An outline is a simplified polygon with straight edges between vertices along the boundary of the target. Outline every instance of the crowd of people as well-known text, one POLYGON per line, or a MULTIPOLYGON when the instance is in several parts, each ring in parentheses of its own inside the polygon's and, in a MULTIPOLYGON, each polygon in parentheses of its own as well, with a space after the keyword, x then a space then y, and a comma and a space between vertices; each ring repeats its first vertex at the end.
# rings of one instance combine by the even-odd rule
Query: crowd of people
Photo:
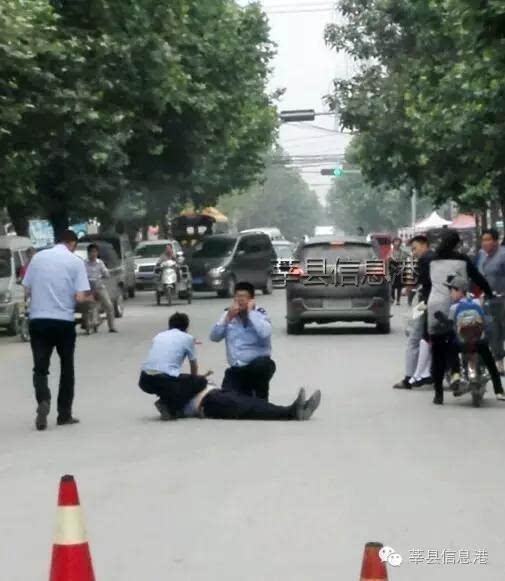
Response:
MULTIPOLYGON (((155 405, 163 421, 186 417, 225 419, 274 420, 308 420, 320 404, 321 394, 318 389, 309 398, 302 386, 291 406, 281 406, 269 402, 269 385, 277 367, 271 357, 271 322, 264 309, 256 306, 254 286, 245 280, 236 284, 232 304, 223 314, 210 332, 210 340, 218 342, 224 339, 229 364, 220 389, 208 380, 212 371, 200 375, 196 355, 196 341, 188 332, 190 321, 185 313, 175 313, 169 318, 168 330, 159 333, 154 337, 146 360, 141 367, 139 386, 144 392, 158 396, 155 405), (182 373, 182 365, 187 358, 190 365, 190 374, 182 373)), ((55 348, 60 359, 60 378, 57 402, 57 426, 79 423, 72 410, 75 383, 74 354, 76 341, 75 318, 76 307, 89 305, 97 300, 103 305, 108 318, 110 332, 116 332, 110 300, 104 281, 109 275, 106 267, 98 256, 98 247, 93 244, 89 245, 87 261, 83 261, 74 254, 78 240, 74 231, 66 230, 53 248, 37 253, 30 262, 23 279, 25 290, 30 297, 30 332, 33 357, 33 382, 37 404, 35 423, 37 430, 46 430, 51 406, 51 392, 48 385, 48 376, 52 353, 55 348)))
POLYGON ((455 396, 460 395, 461 374, 459 352, 461 348, 455 329, 456 316, 464 309, 481 309, 481 317, 485 316, 481 306, 485 303, 491 322, 485 333, 477 342, 478 353, 489 372, 497 400, 505 402, 505 397, 501 378, 504 374, 505 309, 503 296, 505 292, 505 247, 500 245, 498 231, 489 228, 482 233, 480 250, 474 263, 467 254, 458 251, 461 241, 457 231, 447 230, 436 248, 431 250, 429 239, 423 235, 414 236, 410 241, 411 253, 417 260, 417 303, 412 309, 407 331, 408 336, 405 358, 405 377, 392 387, 399 389, 410 389, 424 385, 434 385, 434 403, 440 405, 444 403, 444 378, 449 374, 449 384, 455 396))

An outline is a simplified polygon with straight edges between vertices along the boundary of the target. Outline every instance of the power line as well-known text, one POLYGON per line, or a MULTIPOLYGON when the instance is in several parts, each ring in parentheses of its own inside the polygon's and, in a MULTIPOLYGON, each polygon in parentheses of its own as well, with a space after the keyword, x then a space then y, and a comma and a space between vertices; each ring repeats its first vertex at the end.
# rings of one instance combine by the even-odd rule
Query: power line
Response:
POLYGON ((326 8, 305 8, 299 9, 273 10, 265 9, 265 12, 270 15, 295 14, 315 13, 332 12, 336 8, 333 6, 329 6, 326 8))

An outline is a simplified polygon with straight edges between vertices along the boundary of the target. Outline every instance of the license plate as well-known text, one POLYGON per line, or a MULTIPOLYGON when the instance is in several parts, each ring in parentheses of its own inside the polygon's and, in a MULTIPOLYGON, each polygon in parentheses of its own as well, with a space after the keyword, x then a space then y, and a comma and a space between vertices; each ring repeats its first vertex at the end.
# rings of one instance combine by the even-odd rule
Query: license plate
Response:
POLYGON ((349 299, 324 299, 323 304, 324 308, 337 310, 344 309, 348 309, 352 308, 352 301, 349 299))
POLYGON ((202 284, 203 282, 203 277, 193 277, 192 282, 193 280, 193 284, 202 284))

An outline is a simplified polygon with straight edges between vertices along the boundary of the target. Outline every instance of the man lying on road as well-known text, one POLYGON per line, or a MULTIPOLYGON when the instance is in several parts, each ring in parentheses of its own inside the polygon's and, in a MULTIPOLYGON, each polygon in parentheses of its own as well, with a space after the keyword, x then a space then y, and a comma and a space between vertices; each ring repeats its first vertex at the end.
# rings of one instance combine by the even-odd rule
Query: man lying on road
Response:
POLYGON ((169 330, 155 335, 147 360, 143 365, 139 382, 139 387, 148 394, 157 394, 160 399, 155 403, 163 421, 181 417, 194 417, 220 419, 283 420, 308 420, 319 405, 321 394, 318 389, 307 401, 305 397, 305 390, 301 388, 295 401, 290 406, 282 406, 271 404, 263 399, 244 395, 233 391, 222 391, 206 381, 211 372, 207 372, 204 376, 198 375, 198 367, 195 350, 195 339, 186 332, 190 324, 188 316, 182 313, 175 313, 169 319, 169 330), (186 357, 190 360, 191 374, 182 374, 180 370, 186 357))

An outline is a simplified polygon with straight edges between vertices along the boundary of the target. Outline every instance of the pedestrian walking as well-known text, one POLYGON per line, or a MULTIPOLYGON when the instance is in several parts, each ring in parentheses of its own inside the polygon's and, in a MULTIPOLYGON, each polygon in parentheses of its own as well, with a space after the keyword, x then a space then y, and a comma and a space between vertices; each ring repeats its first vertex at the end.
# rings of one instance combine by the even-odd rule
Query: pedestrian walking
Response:
POLYGON ((57 351, 61 366, 57 407, 57 425, 76 424, 79 420, 72 415, 72 407, 74 396, 74 355, 76 335, 75 326, 75 311, 76 303, 83 303, 93 299, 89 295, 90 288, 84 262, 73 254, 77 243, 77 236, 71 229, 62 233, 59 243, 52 248, 41 251, 32 258, 23 281, 26 291, 31 298, 30 311, 30 338, 34 364, 33 373, 33 384, 38 405, 35 424, 38 430, 45 430, 47 426, 47 417, 50 412, 51 394, 48 384, 49 367, 53 349, 57 351))
MULTIPOLYGON (((499 245, 499 235, 497 230, 493 229, 489 229, 482 232, 481 247, 477 260, 477 265, 481 273, 488 281, 493 292, 499 295, 505 295, 505 247, 499 245)), ((499 372, 503 375, 505 371, 504 366, 504 362, 505 352, 504 348, 505 334, 505 307, 504 298, 497 298, 490 302, 489 308, 493 323, 491 328, 490 347, 499 372)))
POLYGON ((269 383, 276 369, 275 363, 271 358, 271 342, 272 326, 265 309, 256 306, 254 286, 248 282, 240 282, 235 285, 233 304, 222 316, 212 329, 210 336, 211 341, 218 342, 225 338, 229 367, 226 369, 222 385, 222 391, 234 391, 249 396, 254 396, 268 401, 269 395, 269 383))
POLYGON ((399 305, 403 286, 402 275, 404 264, 408 257, 407 253, 402 248, 402 242, 401 238, 397 237, 393 239, 393 248, 389 258, 389 271, 392 281, 391 285, 392 297, 392 301, 399 305))

